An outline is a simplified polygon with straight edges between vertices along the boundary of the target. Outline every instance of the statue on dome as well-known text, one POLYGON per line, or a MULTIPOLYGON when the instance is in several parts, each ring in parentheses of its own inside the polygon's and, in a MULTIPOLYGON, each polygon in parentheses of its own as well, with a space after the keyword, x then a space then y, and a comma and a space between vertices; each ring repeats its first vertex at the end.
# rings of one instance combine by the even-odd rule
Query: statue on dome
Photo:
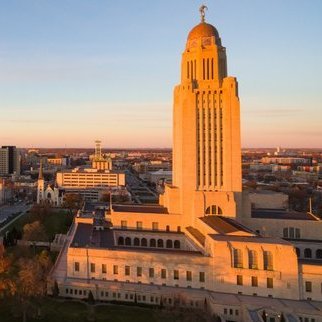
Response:
POLYGON ((201 5, 201 7, 199 9, 201 16, 201 21, 202 23, 205 22, 205 10, 208 10, 208 7, 205 5, 201 5))

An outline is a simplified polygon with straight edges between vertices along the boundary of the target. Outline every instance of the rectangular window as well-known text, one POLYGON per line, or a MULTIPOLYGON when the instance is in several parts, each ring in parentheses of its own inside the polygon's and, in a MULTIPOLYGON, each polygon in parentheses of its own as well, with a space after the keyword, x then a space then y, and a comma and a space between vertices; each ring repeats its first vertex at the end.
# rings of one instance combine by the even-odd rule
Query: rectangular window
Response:
POLYGON ((305 284, 305 291, 308 292, 312 292, 312 282, 308 281, 306 281, 305 284))
POLYGON ((252 288, 253 287, 258 287, 258 278, 256 276, 252 276, 251 279, 252 288))
POLYGON ((199 281, 201 282, 205 282, 205 272, 199 272, 199 281))
POLYGON ((264 251, 263 255, 264 265, 264 270, 273 270, 273 256, 271 251, 264 251))
POLYGON ((74 264, 74 268, 75 272, 79 272, 80 266, 79 262, 75 262, 74 264))
POLYGON ((174 270, 174 280, 179 280, 179 271, 178 270, 174 270))
POLYGON ((125 266, 125 275, 128 276, 130 275, 130 266, 125 266))
POLYGON ((149 276, 150 278, 154 278, 154 268, 149 268, 149 276))
POLYGON ((122 219, 121 224, 121 228, 123 229, 127 229, 127 221, 123 221, 122 219))
POLYGON ((116 275, 118 274, 118 265, 114 265, 113 268, 113 274, 116 275))
POLYGON ((258 263, 257 252, 253 250, 249 250, 249 268, 252 269, 258 269, 258 263))
POLYGON ((267 278, 267 288, 273 288, 273 278, 267 278))
POLYGON ((142 276, 142 267, 137 267, 137 276, 140 277, 142 276))
POLYGON ((294 229, 295 228, 291 227, 289 229, 289 237, 293 239, 294 239, 295 235, 294 233, 294 229))
POLYGON ((237 275, 237 285, 243 285, 243 276, 241 275, 237 275))
POLYGON ((105 274, 107 273, 107 265, 106 264, 102 264, 102 273, 105 274))
POLYGON ((188 281, 192 281, 192 272, 191 271, 187 271, 186 274, 186 280, 188 281))
POLYGON ((234 263, 233 263, 235 268, 242 268, 243 266, 243 255, 241 250, 239 249, 234 249, 233 252, 233 257, 234 263))
POLYGON ((95 263, 91 263, 90 265, 90 269, 91 273, 95 273, 95 263))
POLYGON ((142 230, 143 225, 141 221, 137 221, 136 224, 137 230, 142 230))
POLYGON ((162 279, 166 279, 166 269, 161 269, 161 277, 162 279))
POLYGON ((295 237, 296 239, 300 239, 301 238, 300 235, 300 230, 301 229, 297 228, 295 230, 295 237))
POLYGON ((152 230, 158 230, 158 222, 152 222, 152 230))

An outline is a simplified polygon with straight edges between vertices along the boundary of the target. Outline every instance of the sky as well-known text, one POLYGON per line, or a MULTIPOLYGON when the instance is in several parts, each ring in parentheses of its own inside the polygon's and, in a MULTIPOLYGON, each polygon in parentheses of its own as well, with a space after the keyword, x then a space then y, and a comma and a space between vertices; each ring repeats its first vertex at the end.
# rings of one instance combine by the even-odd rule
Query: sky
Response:
MULTIPOLYGON (((173 87, 179 83, 181 57, 189 30, 200 21, 198 9, 203 2, 194 0, 26 0, 0 0, 0 145, 15 145, 19 147, 93 147, 95 139, 100 139, 105 148, 164 148, 172 146, 172 105, 173 87)), ((307 147, 322 148, 322 0, 204 0, 209 9, 206 13, 206 20, 218 29, 223 44, 227 49, 228 75, 238 77, 241 108, 241 131, 243 147, 307 147)))

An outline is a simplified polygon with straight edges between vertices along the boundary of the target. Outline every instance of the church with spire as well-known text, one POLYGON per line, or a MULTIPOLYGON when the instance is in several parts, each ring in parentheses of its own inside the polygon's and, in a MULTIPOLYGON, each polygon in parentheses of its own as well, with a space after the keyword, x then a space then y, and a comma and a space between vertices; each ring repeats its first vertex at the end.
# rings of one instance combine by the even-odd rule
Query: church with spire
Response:
POLYGON ((38 179, 37 184, 37 204, 46 204, 50 205, 54 207, 61 207, 63 203, 64 195, 64 190, 59 188, 56 184, 50 184, 45 182, 43 171, 43 162, 41 159, 40 163, 38 179))
MULTIPOLYGON (((240 131, 240 110, 237 78, 228 75, 226 50, 216 28, 205 21, 205 6, 201 6, 201 22, 191 29, 188 35, 181 62, 181 81, 174 89, 173 108, 173 179, 171 184, 167 185, 158 205, 112 204, 109 211, 101 212, 97 210, 92 216, 79 210, 51 277, 52 283, 57 282, 60 296, 80 299, 87 298, 90 291, 97 301, 120 301, 171 307, 181 307, 207 310, 219 321, 281 321, 281 311, 286 321, 321 321, 320 304, 310 305, 307 300, 321 301, 322 269, 314 263, 300 261, 293 241, 266 234, 260 227, 253 230, 250 202, 242 190, 240 131)), ((263 219, 257 226, 263 225, 263 219)))

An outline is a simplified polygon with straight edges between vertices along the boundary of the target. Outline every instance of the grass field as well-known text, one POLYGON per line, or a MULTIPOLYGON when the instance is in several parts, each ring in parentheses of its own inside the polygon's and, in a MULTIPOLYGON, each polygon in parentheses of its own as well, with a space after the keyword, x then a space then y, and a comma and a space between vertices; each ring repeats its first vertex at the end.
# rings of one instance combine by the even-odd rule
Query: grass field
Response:
MULTIPOLYGON (((145 308, 130 306, 110 304, 106 305, 100 305, 90 306, 85 303, 70 301, 64 301, 47 298, 42 301, 41 308, 41 316, 37 318, 37 307, 35 306, 29 310, 27 321, 30 322, 42 321, 51 322, 84 322, 88 321, 103 322, 164 322, 204 322, 206 321, 201 314, 194 312, 188 312, 170 311, 151 308, 145 308)), ((22 317, 16 308, 14 303, 10 303, 0 300, 0 322, 15 322, 22 321, 22 317)))
POLYGON ((54 238, 55 234, 59 233, 63 234, 67 232, 72 222, 73 216, 72 214, 65 210, 48 209, 44 210, 40 208, 35 208, 28 213, 24 215, 13 223, 7 227, 6 231, 10 231, 14 226, 17 230, 22 231, 24 225, 35 221, 39 221, 44 227, 49 240, 50 242, 54 238))

